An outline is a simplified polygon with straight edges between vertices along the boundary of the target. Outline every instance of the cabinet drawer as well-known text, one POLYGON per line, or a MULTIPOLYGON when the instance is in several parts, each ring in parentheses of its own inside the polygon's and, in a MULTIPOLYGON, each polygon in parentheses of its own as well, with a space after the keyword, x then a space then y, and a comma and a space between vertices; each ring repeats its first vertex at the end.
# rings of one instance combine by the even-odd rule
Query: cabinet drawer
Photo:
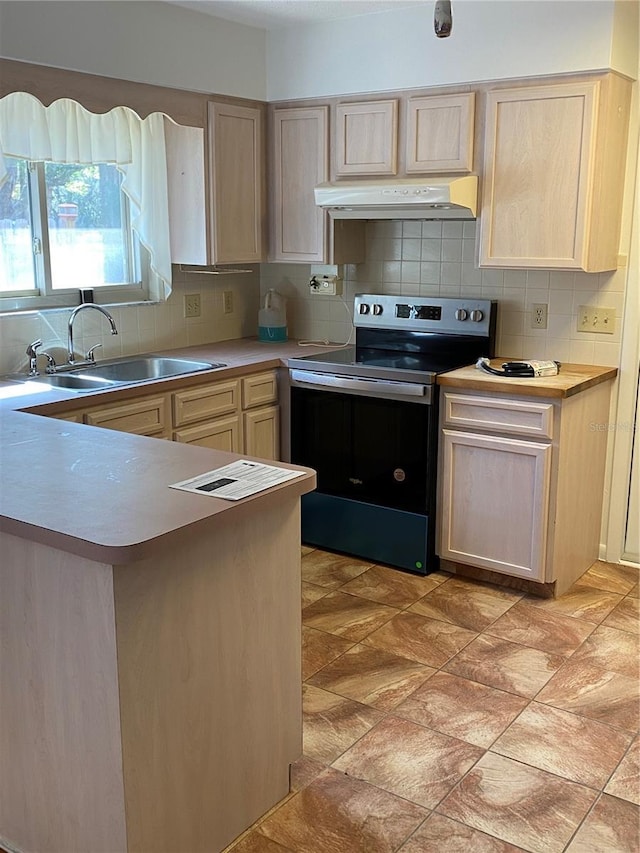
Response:
POLYGON ((216 418, 217 416, 236 412, 239 407, 239 380, 234 380, 177 392, 172 395, 173 421, 173 428, 207 419, 216 418))
POLYGON ((271 371, 246 377, 242 380, 242 407, 246 409, 277 402, 278 395, 277 390, 277 381, 275 371, 271 371))
POLYGON ((165 397, 152 397, 125 404, 86 411, 83 423, 141 435, 158 435, 164 432, 166 424, 165 397))
POLYGON ((219 419, 203 425, 185 428, 174 432, 173 437, 175 442, 187 443, 223 451, 242 453, 242 438, 240 416, 236 415, 219 419))
POLYGON ((553 435, 553 405, 549 403, 526 402, 511 398, 489 397, 444 393, 444 423, 449 426, 464 427, 474 429, 484 429, 489 431, 551 439, 553 435))

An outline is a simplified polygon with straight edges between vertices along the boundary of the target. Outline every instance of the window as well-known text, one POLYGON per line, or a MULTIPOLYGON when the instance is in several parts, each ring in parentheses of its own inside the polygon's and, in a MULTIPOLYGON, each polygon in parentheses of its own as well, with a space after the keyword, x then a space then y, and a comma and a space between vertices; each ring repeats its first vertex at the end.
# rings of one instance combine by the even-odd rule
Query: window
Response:
POLYGON ((97 302, 148 299, 166 301, 172 290, 166 127, 174 122, 162 113, 152 113, 143 118, 126 106, 117 106, 106 113, 92 113, 72 99, 62 98, 46 106, 28 92, 11 92, 0 99, 0 308, 4 310, 78 304, 78 289, 92 289, 97 302))
POLYGON ((0 188, 0 297, 11 297, 12 303, 32 303, 37 296, 39 304, 76 304, 78 289, 102 290, 100 301, 121 301, 144 298, 141 287, 135 240, 130 226, 129 201, 122 190, 123 174, 112 164, 30 163, 23 159, 6 157, 8 178, 0 188))

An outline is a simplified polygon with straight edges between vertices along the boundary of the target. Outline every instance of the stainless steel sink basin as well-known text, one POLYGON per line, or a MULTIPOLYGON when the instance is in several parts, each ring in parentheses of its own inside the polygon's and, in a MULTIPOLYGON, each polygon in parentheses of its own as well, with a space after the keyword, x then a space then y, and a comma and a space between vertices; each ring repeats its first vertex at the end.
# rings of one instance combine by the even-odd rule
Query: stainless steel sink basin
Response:
POLYGON ((95 364, 85 364, 63 367, 57 373, 40 375, 36 377, 30 377, 26 375, 14 374, 3 377, 8 380, 21 382, 32 381, 71 391, 84 391, 99 390, 119 386, 222 368, 227 367, 225 363, 166 357, 152 356, 133 356, 99 362, 95 364))
POLYGON ((99 377, 69 373, 59 373, 61 374, 44 375, 30 378, 31 381, 49 385, 53 387, 76 391, 85 391, 98 390, 111 387, 119 384, 119 383, 99 377))
POLYGON ((205 362, 179 358, 173 358, 154 356, 140 356, 106 362, 100 362, 93 366, 82 366, 77 369, 83 376, 99 378, 120 384, 125 383, 132 383, 181 375, 207 370, 225 367, 227 364, 205 362))

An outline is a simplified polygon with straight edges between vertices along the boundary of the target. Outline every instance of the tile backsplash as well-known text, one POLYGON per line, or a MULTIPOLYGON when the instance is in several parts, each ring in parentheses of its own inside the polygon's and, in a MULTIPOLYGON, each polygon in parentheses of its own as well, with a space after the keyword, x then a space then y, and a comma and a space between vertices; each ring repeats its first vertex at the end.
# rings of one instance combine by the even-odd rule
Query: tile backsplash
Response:
MULTIPOLYGON (((259 267, 255 265, 253 273, 215 276, 198 273, 187 273, 174 266, 173 290, 167 302, 116 306, 108 308, 114 318, 119 334, 112 337, 106 319, 97 312, 83 312, 74 324, 74 341, 76 352, 83 354, 96 343, 102 343, 102 348, 96 354, 97 359, 168 349, 250 336, 257 334, 257 315, 259 303, 259 267), (184 318, 184 294, 199 293, 201 297, 201 317, 184 318), (223 294, 226 290, 232 292, 233 312, 225 314, 223 308, 223 294)), ((44 342, 41 351, 49 351, 60 364, 66 361, 67 325, 71 308, 34 312, 0 315, 0 374, 26 371, 27 360, 25 352, 27 344, 39 338, 44 342)))
MULTIPOLYGON (((475 262, 476 221, 371 221, 367 224, 366 263, 340 268, 344 277, 342 297, 312 296, 309 291, 310 265, 298 264, 264 264, 253 267, 253 273, 219 276, 185 272, 174 266, 174 288, 167 303, 126 305, 110 308, 120 333, 111 337, 106 320, 94 311, 79 317, 74 332, 77 352, 82 353, 98 342, 104 345, 97 358, 112 357, 232 339, 256 336, 259 305, 267 289, 273 287, 286 297, 289 338, 344 343, 352 337, 352 310, 354 295, 360 291, 410 296, 465 296, 497 299, 499 303, 497 354, 509 358, 550 358, 562 361, 615 366, 619 364, 626 269, 597 274, 546 270, 478 269, 475 262), (577 331, 578 306, 595 305, 616 309, 615 334, 581 333, 577 331), (201 317, 184 319, 184 299, 186 293, 200 293, 202 310, 201 317), (543 330, 531 328, 531 304, 548 304, 548 327, 543 330), (224 314, 223 292, 232 292, 233 312, 224 314)), ((56 359, 65 360, 69 309, 0 315, 0 374, 26 371, 26 344, 39 338, 56 359)))
POLYGON ((509 358, 546 358, 587 364, 618 365, 619 359, 626 270, 595 274, 567 271, 496 269, 478 269, 475 261, 476 221, 371 221, 367 225, 367 247, 365 263, 341 268, 344 277, 342 297, 311 295, 308 287, 310 265, 271 264, 261 266, 261 292, 272 287, 287 297, 289 337, 343 343, 351 334, 351 311, 355 293, 366 292, 418 296, 464 296, 496 299, 499 303, 497 342, 497 354, 509 358), (615 308, 616 322, 614 335, 577 332, 578 308, 581 304, 615 308), (535 302, 548 304, 548 324, 545 330, 531 328, 531 307, 535 302))

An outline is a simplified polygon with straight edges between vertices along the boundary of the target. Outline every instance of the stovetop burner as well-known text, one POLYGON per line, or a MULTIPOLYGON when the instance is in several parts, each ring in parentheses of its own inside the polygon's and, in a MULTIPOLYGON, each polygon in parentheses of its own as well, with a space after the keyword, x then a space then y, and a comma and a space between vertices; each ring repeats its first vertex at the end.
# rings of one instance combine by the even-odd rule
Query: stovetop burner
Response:
POLYGON ((354 322, 356 329, 356 345, 319 355, 289 359, 289 367, 321 372, 427 384, 434 384, 436 374, 475 362, 481 355, 494 356, 496 303, 489 300, 446 298, 400 297, 360 294, 355 297, 354 322))

